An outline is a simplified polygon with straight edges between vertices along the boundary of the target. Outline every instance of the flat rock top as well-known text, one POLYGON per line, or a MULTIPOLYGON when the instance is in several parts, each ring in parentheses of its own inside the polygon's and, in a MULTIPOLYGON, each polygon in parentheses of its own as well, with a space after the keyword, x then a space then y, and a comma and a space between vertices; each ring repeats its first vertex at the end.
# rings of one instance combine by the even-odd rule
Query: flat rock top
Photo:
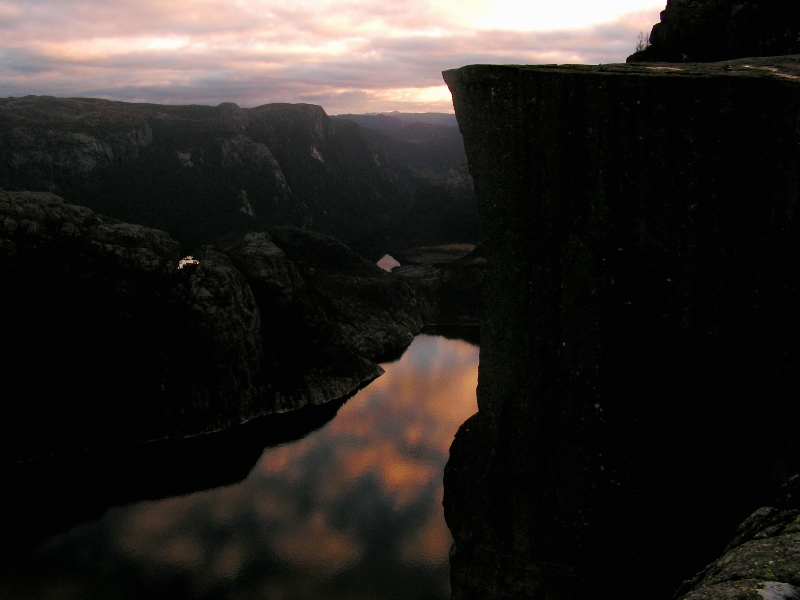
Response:
POLYGON ((496 75, 499 70, 510 69, 528 71, 566 73, 583 73, 637 75, 666 77, 738 77, 774 79, 800 83, 800 55, 787 55, 787 56, 747 58, 711 63, 694 62, 678 63, 622 63, 591 65, 576 64, 554 65, 471 65, 442 72, 447 82, 456 80, 471 81, 482 79, 489 74, 496 75))

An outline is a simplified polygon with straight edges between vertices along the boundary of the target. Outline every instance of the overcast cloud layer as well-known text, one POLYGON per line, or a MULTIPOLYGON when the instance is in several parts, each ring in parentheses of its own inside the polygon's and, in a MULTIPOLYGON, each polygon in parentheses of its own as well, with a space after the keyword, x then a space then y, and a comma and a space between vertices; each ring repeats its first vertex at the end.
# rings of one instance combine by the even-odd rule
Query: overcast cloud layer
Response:
POLYGON ((453 112, 450 95, 441 78, 441 71, 469 64, 596 63, 622 62, 634 49, 639 31, 649 32, 664 4, 646 0, 610 0, 606 2, 579 0, 533 0, 517 3, 510 0, 441 2, 422 0, 170 0, 0 0, 0 97, 39 94, 100 97, 119 100, 179 104, 216 104, 229 100, 247 108, 270 102, 306 102, 322 105, 329 114, 398 110, 453 112))

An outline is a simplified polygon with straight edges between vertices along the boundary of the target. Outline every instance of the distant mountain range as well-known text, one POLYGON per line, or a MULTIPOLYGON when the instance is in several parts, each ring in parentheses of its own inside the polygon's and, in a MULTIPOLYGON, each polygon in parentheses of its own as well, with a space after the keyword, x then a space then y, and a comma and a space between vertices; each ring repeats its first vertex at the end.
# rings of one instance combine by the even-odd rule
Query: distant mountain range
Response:
POLYGON ((386 132, 400 129, 409 124, 417 124, 434 125, 458 128, 455 114, 441 113, 405 113, 394 111, 393 112, 356 114, 346 114, 332 115, 333 118, 344 118, 355 121, 361 126, 386 132))
POLYGON ((189 249, 227 236, 286 224, 336 236, 363 255, 373 259, 387 252, 418 243, 474 242, 477 238, 477 210, 466 170, 463 143, 453 115, 433 113, 412 114, 342 115, 330 118, 320 106, 304 104, 270 104, 246 110, 228 102, 217 106, 135 104, 96 99, 31 96, 20 98, 0 98, 0 189, 54 192, 72 202, 125 221, 165 230, 189 249))

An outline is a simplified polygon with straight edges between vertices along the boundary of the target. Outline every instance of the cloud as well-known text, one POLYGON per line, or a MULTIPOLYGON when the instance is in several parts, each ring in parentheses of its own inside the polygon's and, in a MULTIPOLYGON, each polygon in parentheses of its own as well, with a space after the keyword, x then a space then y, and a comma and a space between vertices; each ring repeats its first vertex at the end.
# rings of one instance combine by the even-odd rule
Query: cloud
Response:
POLYGON ((616 8, 600 2, 580 7, 581 0, 558 2, 567 12, 542 13, 543 2, 517 6, 508 0, 452 3, 423 0, 400 0, 392 3, 352 0, 303 0, 279 3, 271 0, 174 0, 119 0, 111 3, 98 0, 0 0, 0 91, 2 95, 48 94, 60 96, 93 96, 132 101, 214 104, 228 100, 249 107, 269 102, 312 102, 321 104, 329 113, 392 110, 453 110, 440 71, 473 63, 618 63, 633 51, 638 31, 648 31, 657 18, 660 5, 633 11, 650 0, 620 0, 616 8), (606 16, 604 23, 585 25, 584 21, 606 16), (582 28, 569 27, 569 10, 582 28), (541 29, 549 23, 561 24, 560 28, 541 29))

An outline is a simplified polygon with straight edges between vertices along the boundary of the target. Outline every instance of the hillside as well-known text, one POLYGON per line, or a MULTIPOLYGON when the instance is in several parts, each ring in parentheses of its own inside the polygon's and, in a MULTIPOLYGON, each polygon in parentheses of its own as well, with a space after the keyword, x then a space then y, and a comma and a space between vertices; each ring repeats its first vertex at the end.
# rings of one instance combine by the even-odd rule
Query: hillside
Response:
POLYGON ((352 121, 360 125, 364 137, 386 160, 386 165, 411 199, 402 214, 398 215, 386 242, 390 251, 400 251, 417 246, 452 243, 476 243, 480 238, 480 225, 472 180, 467 165, 462 136, 453 115, 441 113, 394 113, 337 115, 332 119, 352 121))

